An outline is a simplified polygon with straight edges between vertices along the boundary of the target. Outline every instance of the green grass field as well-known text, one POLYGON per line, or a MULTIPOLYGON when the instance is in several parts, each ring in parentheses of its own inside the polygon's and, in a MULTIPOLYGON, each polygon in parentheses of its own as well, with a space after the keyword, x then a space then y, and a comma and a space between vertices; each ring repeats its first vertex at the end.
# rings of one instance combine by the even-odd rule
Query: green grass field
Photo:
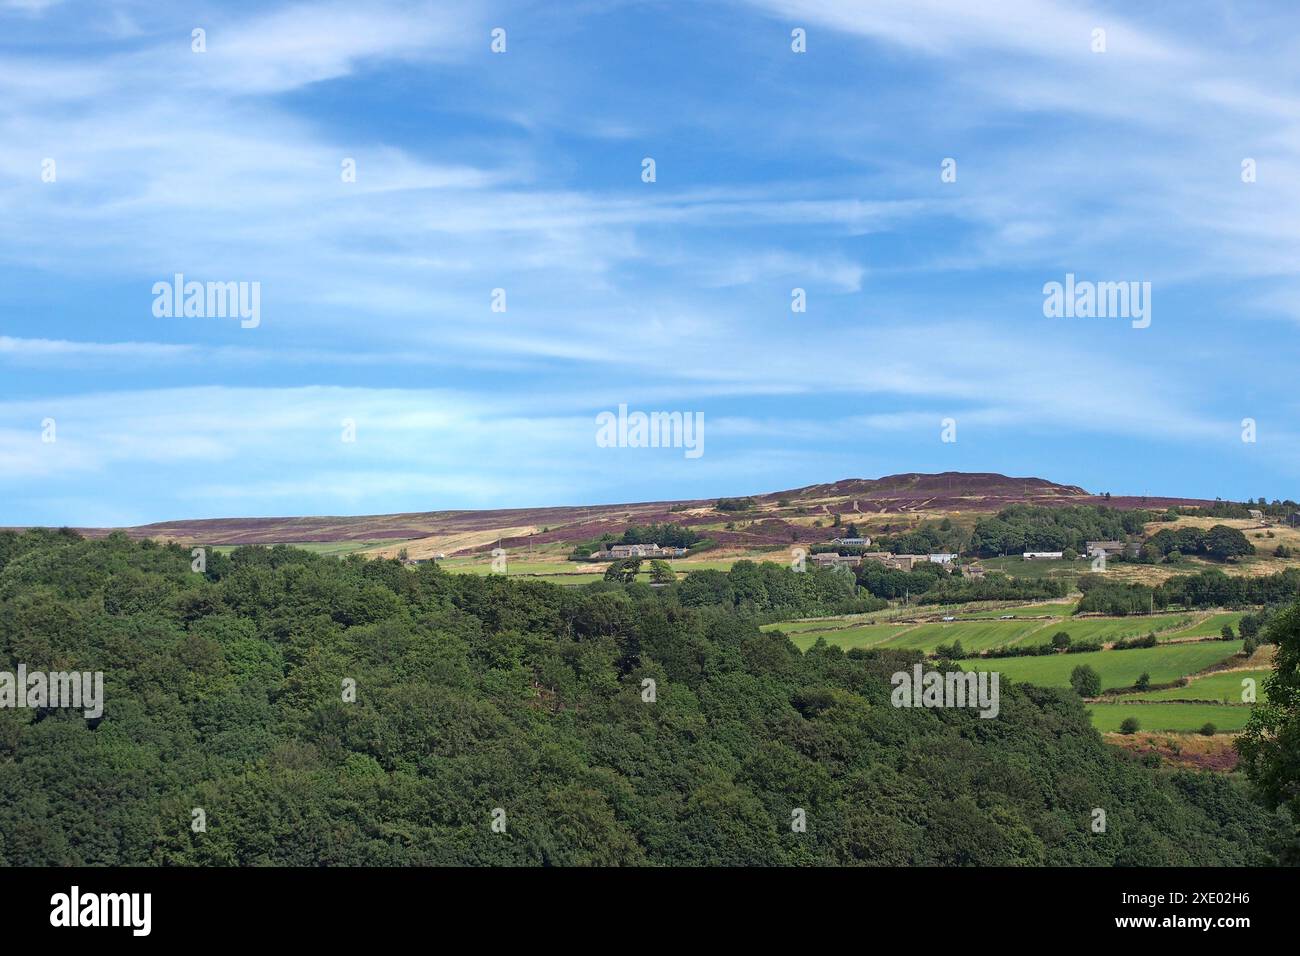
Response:
POLYGON ((872 616, 878 620, 903 618, 912 619, 919 617, 933 618, 947 615, 958 616, 974 606, 969 602, 951 604, 907 605, 896 605, 873 613, 872 616))
POLYGON ((1055 602, 999 608, 987 606, 982 607, 978 605, 964 607, 958 616, 998 617, 1011 614, 1016 617, 1069 617, 1077 607, 1077 600, 1069 602, 1055 602))
MULTIPOLYGON (((508 574, 541 574, 551 576, 558 576, 571 573, 580 576, 601 576, 607 567, 606 563, 590 564, 575 562, 538 561, 512 557, 507 557, 508 574)), ((490 553, 481 556, 453 558, 439 561, 439 566, 448 572, 486 574, 491 573, 492 559, 490 553)))
POLYGON ((890 641, 888 646, 892 648, 910 648, 931 651, 940 644, 950 644, 959 639, 965 652, 977 652, 993 647, 1009 644, 1023 638, 1044 625, 1042 620, 1012 620, 1008 621, 964 621, 922 624, 890 641))
MULTIPOLYGON (((825 633, 830 644, 840 643, 832 636, 835 630, 867 623, 882 625, 896 623, 899 617, 949 615, 957 617, 951 622, 932 621, 917 625, 887 646, 920 649, 930 652, 939 645, 961 640, 964 652, 975 653, 1001 646, 1016 644, 1047 644, 1057 632, 1065 631, 1076 641, 1110 641, 1143 636, 1154 631, 1162 642, 1177 637, 1217 636, 1223 624, 1239 620, 1241 612, 1224 612, 1208 615, 1205 621, 1197 623, 1195 613, 1183 612, 1147 616, 1070 618, 1050 616, 1053 610, 1067 611, 1073 609, 1075 602, 1058 602, 1038 605, 1023 605, 1000 609, 991 609, 974 604, 939 607, 892 608, 860 615, 811 619, 763 625, 764 630, 781 630, 788 634, 825 633), (1006 614, 1015 615, 1013 620, 1000 620, 1006 614)), ((862 646, 853 638, 851 646, 862 646)))
POLYGON ((1166 614, 1150 616, 1134 616, 1110 618, 1070 618, 1052 631, 1061 630, 1067 632, 1074 641, 1096 641, 1109 642, 1124 638, 1140 637, 1156 631, 1158 639, 1170 635, 1162 633, 1178 627, 1192 624, 1193 618, 1188 614, 1166 614))
MULTIPOLYGON (((576 586, 602 580, 608 564, 603 562, 592 564, 575 562, 533 561, 510 558, 507 563, 506 575, 512 578, 546 582, 561 585, 576 586)), ((492 573, 491 556, 468 558, 455 558, 437 562, 441 568, 450 573, 486 575, 492 573)), ((639 582, 650 583, 649 561, 645 561, 637 578, 639 582)), ((679 561, 676 566, 679 580, 683 569, 679 561)))
POLYGON ((1223 612, 1210 615, 1204 620, 1181 629, 1177 629, 1161 636, 1163 638, 1174 638, 1219 636, 1224 625, 1231 626, 1235 634, 1239 627, 1244 612, 1223 612))
MULTIPOLYGON (((537 581, 542 581, 563 586, 575 586, 603 580, 603 573, 593 573, 591 574, 541 574, 513 575, 511 576, 522 580, 537 581)), ((649 574, 638 575, 638 581, 649 582, 649 574)))
POLYGON ((826 643, 847 650, 878 645, 912 626, 913 625, 899 625, 881 624, 846 628, 825 632, 803 632, 789 634, 790 639, 801 651, 805 651, 816 643, 818 639, 825 639, 826 643))
POLYGON ((1244 728, 1252 710, 1247 706, 1228 706, 1212 704, 1106 702, 1089 705, 1093 725, 1101 732, 1117 732, 1125 719, 1131 717, 1138 721, 1140 731, 1197 732, 1207 723, 1212 723, 1218 732, 1238 732, 1244 728))
POLYGON ((1071 577, 1091 571, 1091 559, 1080 559, 1072 562, 1063 560, 1049 560, 1027 561, 1018 556, 1001 558, 981 559, 980 563, 988 570, 994 570, 1003 572, 1010 576, 1033 579, 1064 577, 1071 577))
POLYGON ((1187 686, 1154 691, 1142 692, 1126 695, 1125 699, 1150 701, 1195 700, 1234 704, 1242 703, 1243 679, 1254 679, 1257 700, 1265 700, 1264 687, 1265 681, 1273 671, 1266 669, 1243 671, 1234 671, 1211 674, 1191 681, 1187 686))
POLYGON ((1000 672, 1005 678, 1046 686, 1068 687, 1070 674, 1078 665, 1089 665, 1100 675, 1103 690, 1132 686, 1142 673, 1148 673, 1152 683, 1167 683, 1198 672, 1229 658, 1241 649, 1242 641, 1212 642, 1178 644, 1121 651, 1105 651, 1071 654, 1056 654, 1048 656, 992 659, 969 659, 960 663, 967 669, 1000 672))
POLYGON ((761 625, 760 629, 764 631, 780 630, 788 634, 814 631, 823 632, 850 626, 856 626, 877 620, 881 615, 870 613, 863 614, 818 618, 774 623, 761 625))
MULTIPOLYGON (((696 560, 688 559, 677 559, 671 562, 676 571, 682 572, 707 569, 728 571, 735 562, 743 559, 737 558, 707 559, 696 560)), ((765 561, 787 567, 790 561, 783 553, 769 556, 757 556, 748 559, 760 564, 765 561)))
MULTIPOLYGON (((579 562, 548 560, 536 560, 510 555, 507 561, 507 573, 511 576, 528 576, 557 583, 579 584, 602 579, 609 562, 579 562)), ((491 574, 491 555, 484 554, 480 556, 450 558, 439 562, 440 567, 452 573, 491 574)), ((705 569, 727 571, 735 559, 700 560, 696 561, 677 559, 669 562, 680 579, 686 572, 705 569)), ((644 559, 638 580, 649 581, 649 567, 651 559, 644 559)))

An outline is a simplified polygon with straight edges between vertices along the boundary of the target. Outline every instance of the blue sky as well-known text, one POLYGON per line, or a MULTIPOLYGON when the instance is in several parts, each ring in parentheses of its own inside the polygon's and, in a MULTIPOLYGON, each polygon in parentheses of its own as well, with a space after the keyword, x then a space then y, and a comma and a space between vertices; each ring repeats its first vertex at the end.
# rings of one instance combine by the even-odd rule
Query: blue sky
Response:
POLYGON ((0 524, 117 525, 184 517, 364 513, 703 497, 910 471, 971 470, 1037 476, 1119 494, 1300 498, 1300 399, 1295 374, 1300 318, 1300 17, 1293 3, 1111 3, 783 0, 719 3, 99 3, 0 1, 0 524), (1045 318, 1043 286, 1070 273, 1093 282, 1151 282, 1151 327, 1136 330, 1127 318, 1045 318), (705 450, 597 447, 595 416, 618 409, 705 413, 705 450), (260 283, 260 321, 153 315, 153 286, 178 272, 195 281, 260 283), (807 312, 791 312, 791 289, 806 289, 807 312), (957 160, 956 182, 941 182, 943 159, 957 160), (956 420, 956 442, 941 441, 942 419, 956 420), (1257 441, 1242 442, 1242 419, 1256 420, 1257 441), (506 52, 489 49, 496 27, 506 30, 506 52), (655 159, 656 182, 642 182, 643 158, 655 159), (194 29, 206 30, 206 53, 191 50, 194 29), (806 30, 806 53, 791 50, 794 29, 806 30), (490 309, 496 288, 506 289, 506 312, 490 309), (1242 160, 1255 160, 1256 181, 1242 182, 1242 160))

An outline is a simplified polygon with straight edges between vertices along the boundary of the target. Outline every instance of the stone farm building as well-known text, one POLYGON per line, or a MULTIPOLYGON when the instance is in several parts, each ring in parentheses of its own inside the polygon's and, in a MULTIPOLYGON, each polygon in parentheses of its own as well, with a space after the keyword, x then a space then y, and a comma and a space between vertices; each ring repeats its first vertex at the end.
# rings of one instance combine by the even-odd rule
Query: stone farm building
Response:
POLYGON ((813 563, 820 568, 839 567, 857 567, 861 562, 861 557, 850 555, 840 555, 832 553, 816 553, 811 556, 813 563))
POLYGON ((906 554, 892 554, 884 552, 869 552, 862 555, 863 561, 875 561, 895 569, 909 571, 917 564, 934 563, 951 566, 958 556, 954 554, 936 554, 928 555, 906 554))
POLYGON ((594 560, 601 560, 639 558, 666 558, 679 557, 686 554, 687 548, 661 547, 657 544, 616 544, 608 545, 606 549, 595 552, 590 556, 594 560))
POLYGON ((1116 541, 1086 541, 1085 554, 1090 557, 1095 557, 1099 554, 1103 554, 1107 557, 1114 557, 1124 555, 1136 557, 1140 551, 1141 543, 1136 541, 1132 542, 1116 541))

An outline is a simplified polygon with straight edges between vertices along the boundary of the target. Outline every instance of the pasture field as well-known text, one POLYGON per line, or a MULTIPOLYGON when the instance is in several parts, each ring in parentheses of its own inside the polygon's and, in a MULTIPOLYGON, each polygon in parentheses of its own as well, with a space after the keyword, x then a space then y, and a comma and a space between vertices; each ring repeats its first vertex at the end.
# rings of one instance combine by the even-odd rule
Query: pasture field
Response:
POLYGON ((997 608, 993 607, 981 607, 977 604, 965 606, 960 612, 959 616, 997 617, 1005 615, 1012 615, 1016 617, 1067 617, 1073 613, 1077 607, 1077 601, 1060 602, 1060 601, 1046 603, 997 608))
POLYGON ((1091 559, 1082 558, 1074 561, 1058 560, 1035 560, 1027 561, 1018 556, 987 558, 978 560, 988 570, 1000 571, 1010 576, 1029 579, 1072 577, 1091 571, 1091 559))
POLYGON ((1208 637, 1216 637, 1220 635, 1223 626, 1227 625, 1233 628, 1234 634, 1238 631, 1241 619, 1245 612, 1223 612, 1210 615, 1202 620, 1184 628, 1177 629, 1161 636, 1165 638, 1208 637))
POLYGON ((760 626, 760 630, 765 631, 780 630, 788 634, 807 632, 829 632, 845 627, 861 625, 875 620, 879 615, 865 614, 818 618, 766 624, 760 626))
POLYGON ((1162 701, 1179 700, 1196 700, 1218 703, 1241 704, 1242 681, 1247 678, 1255 680, 1257 699, 1265 700, 1264 687, 1265 681, 1272 673, 1271 669, 1248 670, 1217 672, 1191 681, 1187 686, 1153 691, 1140 692, 1125 696, 1124 700, 1162 701))
POLYGON ((846 628, 825 632, 804 632, 788 634, 792 643, 802 651, 806 651, 816 643, 818 639, 824 639, 827 644, 840 647, 847 651, 852 649, 876 646, 914 627, 913 625, 901 625, 880 624, 846 628))
POLYGON ((976 604, 948 606, 897 607, 856 615, 806 619, 762 625, 763 630, 781 630, 789 634, 826 633, 828 642, 835 643, 832 632, 849 626, 897 624, 907 624, 917 617, 955 616, 956 620, 949 622, 932 620, 910 625, 905 636, 889 641, 889 646, 932 650, 938 645, 960 640, 966 652, 978 652, 997 647, 1016 644, 1046 644, 1057 632, 1064 631, 1075 641, 1094 640, 1108 642, 1123 638, 1142 636, 1154 631, 1163 642, 1174 638, 1218 636, 1223 623, 1239 621, 1242 612, 1219 612, 1202 616, 1193 612, 1121 617, 1045 617, 1032 613, 1045 608, 1073 608, 1073 603, 1054 603, 989 610, 976 604), (1014 620, 1000 620, 1003 614, 1015 614, 1014 620), (975 620, 967 616, 980 614, 975 620))
MULTIPOLYGON (((592 564, 568 562, 525 560, 508 558, 506 576, 570 586, 582 585, 602 580, 609 563, 599 562, 592 564)), ((468 558, 453 558, 439 561, 438 566, 450 573, 485 575, 492 573, 490 556, 468 558)), ((650 583, 649 560, 643 561, 642 570, 637 577, 637 582, 650 583)), ((678 564, 678 578, 682 577, 680 564, 678 564)))
POLYGON ((971 621, 943 622, 922 624, 903 633, 888 642, 890 648, 906 648, 933 651, 939 644, 950 644, 959 639, 965 652, 979 651, 1015 642, 1051 623, 1038 620, 1013 620, 1009 621, 971 621))
MULTIPOLYGON (((737 560, 751 560, 756 563, 776 563, 784 567, 788 565, 788 561, 779 557, 775 560, 770 556, 756 555, 748 558, 737 557, 725 558, 703 559, 677 558, 669 562, 679 573, 689 571, 709 569, 713 570, 728 571, 737 560)), ((648 563, 649 559, 644 559, 643 563, 648 563)))
POLYGON ((1219 704, 1106 702, 1087 704, 1093 725, 1100 732, 1118 732, 1123 721, 1131 716, 1139 722, 1139 731, 1197 732, 1207 723, 1212 723, 1219 733, 1239 732, 1245 727, 1251 712, 1250 706, 1227 706, 1219 704))
POLYGON ((880 620, 892 620, 903 619, 914 620, 918 618, 937 618, 947 615, 960 616, 962 612, 974 606, 969 602, 950 604, 925 604, 895 605, 873 613, 872 616, 880 620))
MULTIPOLYGON (((1107 575, 1117 582, 1156 585, 1175 575, 1194 574, 1209 568, 1215 568, 1229 575, 1256 575, 1271 574, 1300 563, 1300 559, 1279 559, 1272 557, 1271 551, 1280 541, 1273 539, 1251 539, 1261 553, 1229 564, 1190 556, 1176 564, 1146 564, 1134 561, 1110 561, 1107 566, 1107 575)), ((1017 556, 980 559, 986 569, 1002 571, 1010 576, 1024 578, 1071 578, 1091 571, 1091 559, 1082 559, 1072 562, 1060 560, 1025 561, 1017 556)), ((1204 519, 1210 524, 1224 523, 1231 525, 1231 521, 1204 519)), ((1173 526, 1157 523, 1160 528, 1173 526)))
MULTIPOLYGON (((521 558, 507 557, 507 573, 512 576, 517 575, 542 574, 556 576, 572 574, 579 577, 602 576, 607 564, 603 563, 589 565, 572 562, 540 561, 521 558)), ((439 566, 449 572, 458 573, 491 574, 492 558, 488 553, 480 556, 455 558, 449 558, 438 562, 439 566)))
POLYGON ((1074 641, 1114 641, 1119 639, 1145 636, 1154 631, 1158 638, 1170 636, 1162 633, 1171 629, 1191 625, 1195 619, 1192 614, 1160 614, 1152 615, 1117 617, 1093 617, 1073 618, 1059 622, 1060 626, 1054 629, 1068 632, 1074 641))
POLYGON ((1230 658, 1241 650, 1242 640, 1228 642, 1216 641, 1178 644, 1119 651, 1102 651, 1071 654, 1054 654, 1049 656, 988 659, 973 658, 960 662, 965 669, 1000 672, 1006 678, 1044 686, 1068 687, 1070 674, 1076 666, 1089 665, 1100 675, 1103 690, 1131 687, 1142 673, 1148 673, 1153 684, 1167 683, 1196 673, 1230 658))
MULTIPOLYGON (((601 579, 610 562, 578 562, 561 559, 549 560, 511 554, 507 556, 508 575, 513 576, 531 576, 561 584, 580 584, 601 579)), ((454 557, 438 561, 439 566, 451 573, 491 574, 491 555, 483 554, 469 557, 454 557)), ((735 563, 735 557, 704 560, 675 559, 668 561, 680 580, 686 572, 708 569, 726 571, 735 563)), ((668 559, 642 559, 642 570, 637 580, 649 581, 649 567, 652 560, 668 559)))
MULTIPOLYGON (((530 574, 510 575, 513 577, 536 581, 542 581, 563 586, 575 586, 603 580, 603 572, 593 572, 588 574, 530 574)), ((649 574, 643 573, 638 576, 638 581, 649 583, 649 574)))

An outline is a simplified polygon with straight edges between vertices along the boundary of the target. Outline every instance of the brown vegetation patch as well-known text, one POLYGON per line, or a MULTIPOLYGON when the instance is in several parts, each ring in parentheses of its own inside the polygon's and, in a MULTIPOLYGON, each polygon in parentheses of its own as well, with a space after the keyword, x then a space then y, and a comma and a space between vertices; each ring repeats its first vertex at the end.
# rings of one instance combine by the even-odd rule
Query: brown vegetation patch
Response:
POLYGON ((1116 734, 1108 733, 1103 735, 1106 742, 1140 755, 1156 753, 1166 765, 1182 768, 1219 772, 1231 772, 1236 768, 1240 758, 1235 748, 1235 734, 1217 734, 1209 737, 1198 734, 1163 733, 1116 734))

